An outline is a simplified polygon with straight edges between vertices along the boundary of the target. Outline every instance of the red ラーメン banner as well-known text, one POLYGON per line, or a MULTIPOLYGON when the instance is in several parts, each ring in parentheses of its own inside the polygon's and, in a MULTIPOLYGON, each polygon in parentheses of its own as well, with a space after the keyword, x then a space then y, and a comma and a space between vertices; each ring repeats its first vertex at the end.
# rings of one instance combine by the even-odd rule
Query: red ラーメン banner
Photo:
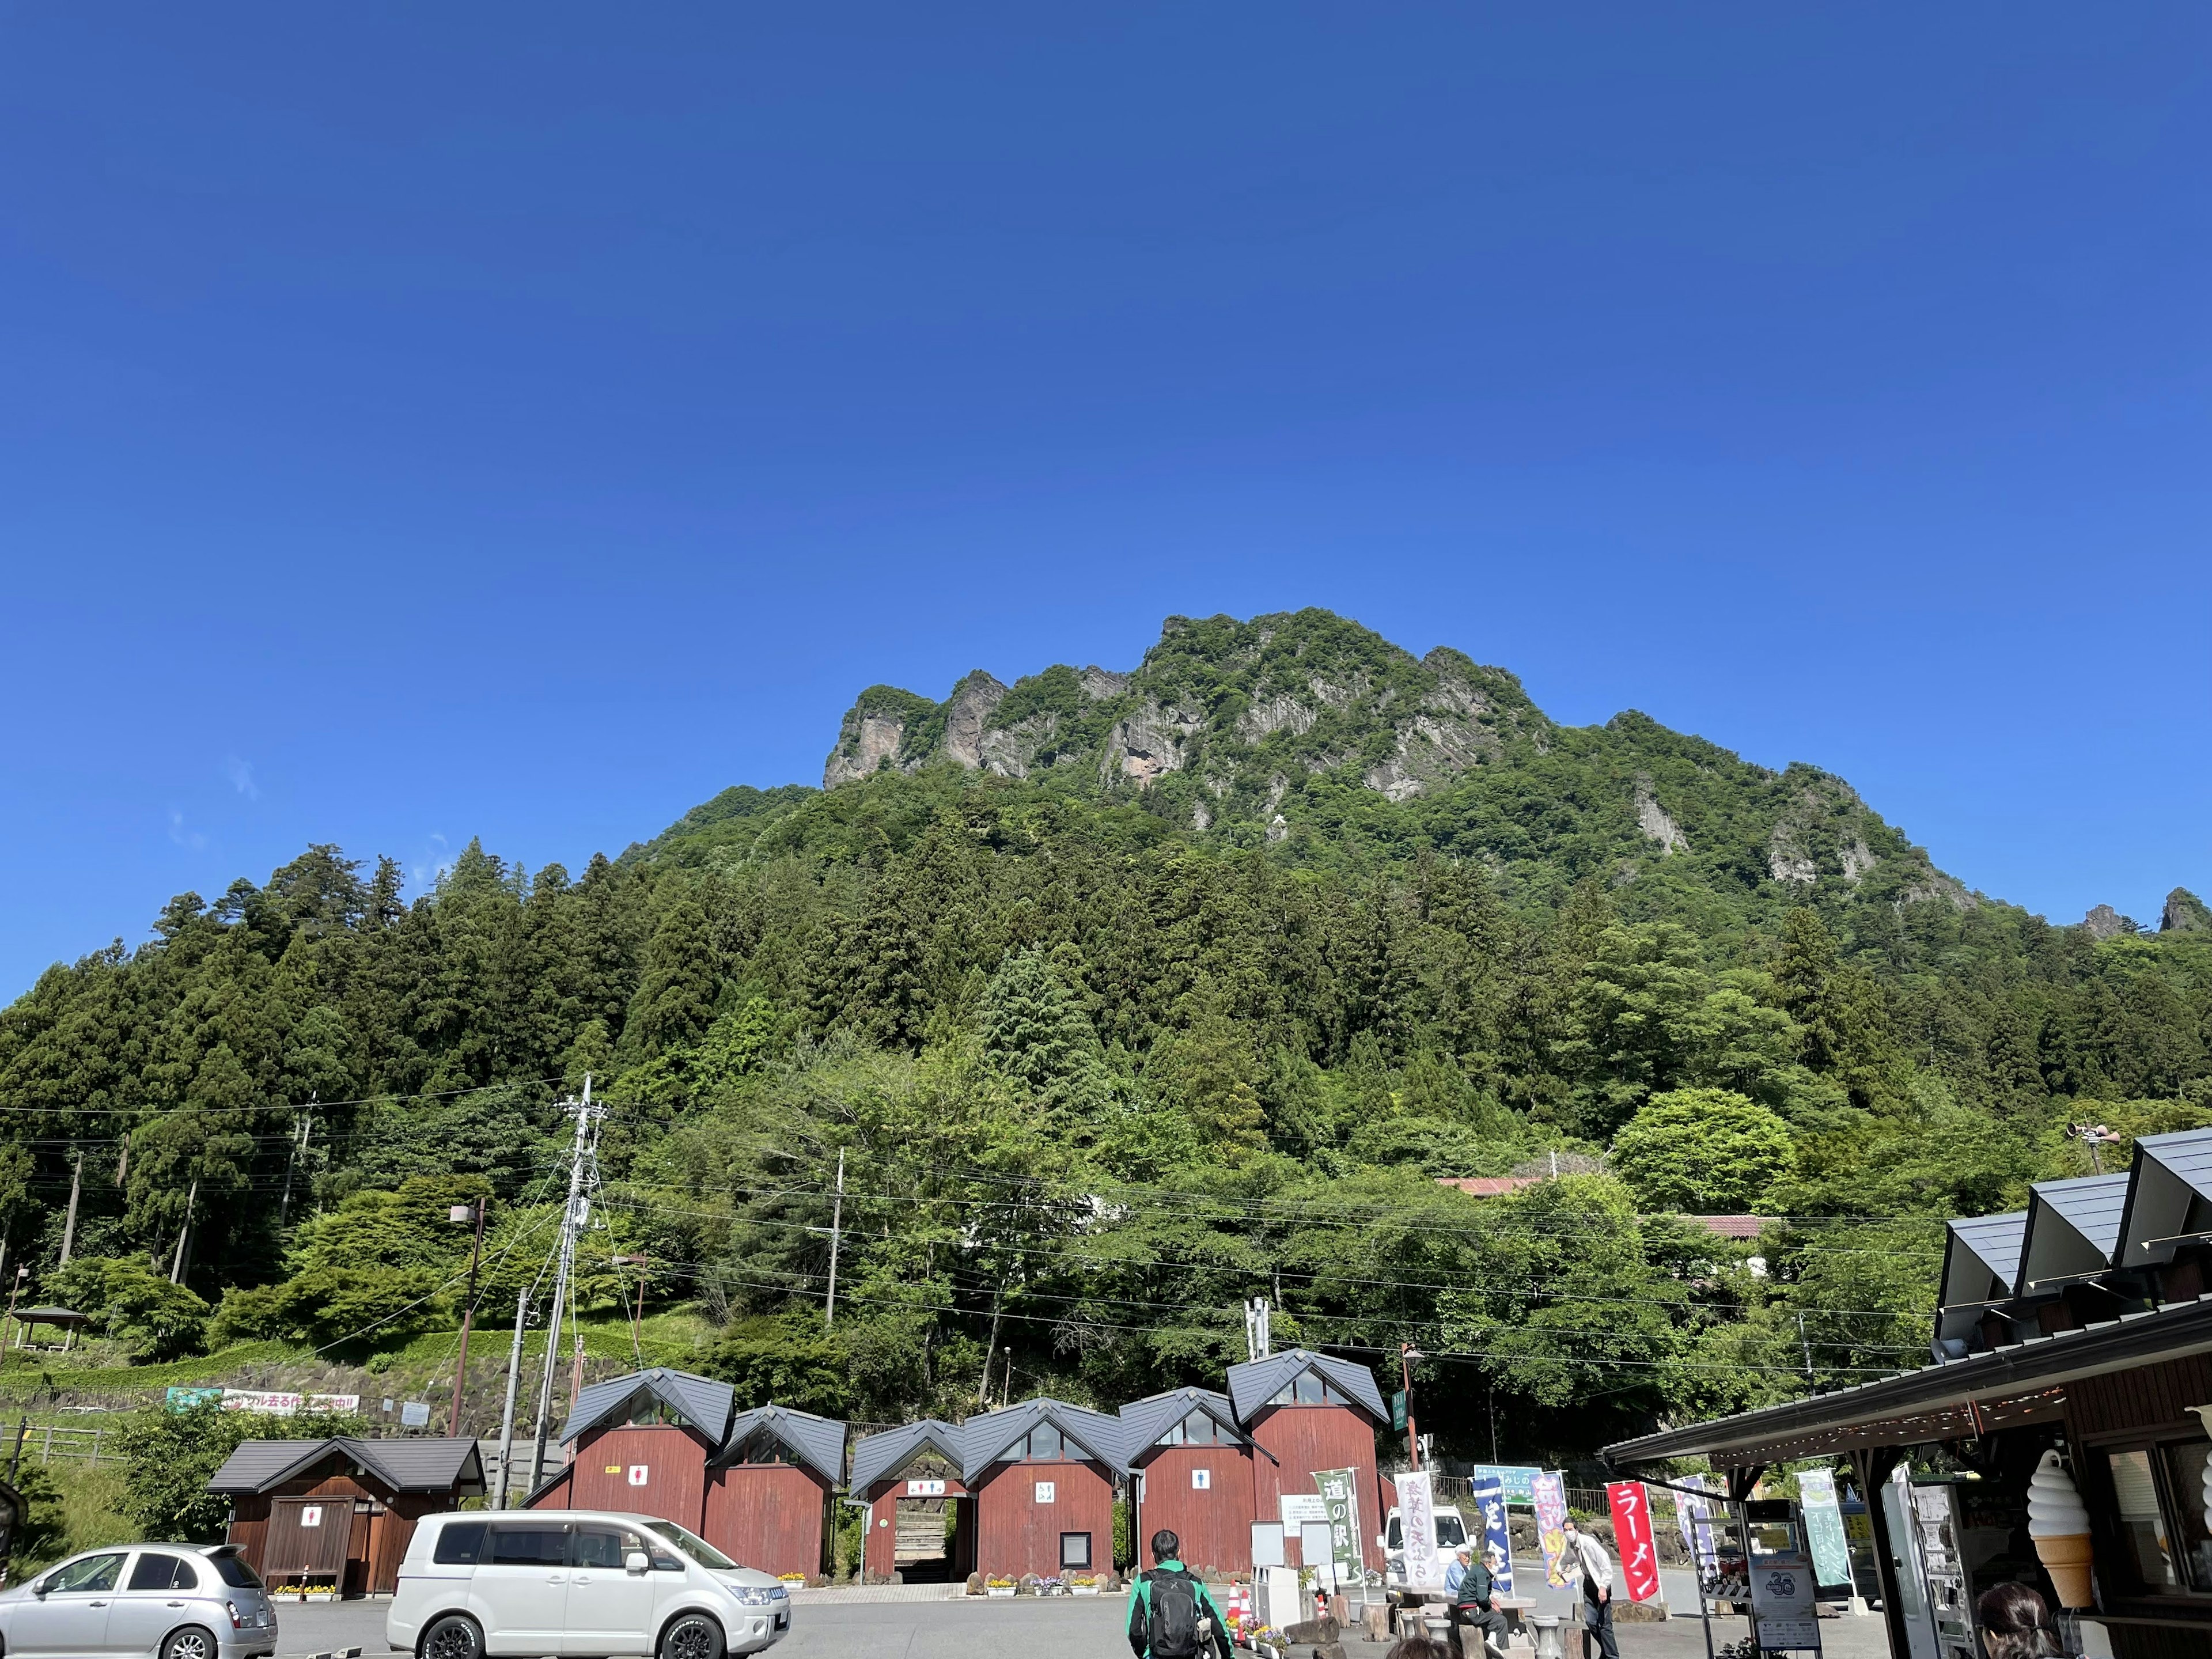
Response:
POLYGON ((1624 1585, 1631 1600, 1639 1602, 1652 1599, 1659 1593, 1660 1583, 1646 1489, 1638 1482, 1609 1483, 1607 1491, 1614 1526, 1617 1555, 1624 1585))

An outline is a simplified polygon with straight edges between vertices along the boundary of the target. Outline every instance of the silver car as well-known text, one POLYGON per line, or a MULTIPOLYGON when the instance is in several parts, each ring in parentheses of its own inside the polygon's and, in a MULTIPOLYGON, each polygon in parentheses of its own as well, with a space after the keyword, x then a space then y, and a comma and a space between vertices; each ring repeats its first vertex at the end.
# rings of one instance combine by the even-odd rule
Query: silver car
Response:
POLYGON ((278 1633, 276 1615, 258 1577, 232 1546, 149 1545, 116 1547, 81 1553, 0 1593, 0 1651, 8 1659, 86 1659, 86 1656, 138 1656, 142 1659, 255 1659, 275 1653, 278 1633))

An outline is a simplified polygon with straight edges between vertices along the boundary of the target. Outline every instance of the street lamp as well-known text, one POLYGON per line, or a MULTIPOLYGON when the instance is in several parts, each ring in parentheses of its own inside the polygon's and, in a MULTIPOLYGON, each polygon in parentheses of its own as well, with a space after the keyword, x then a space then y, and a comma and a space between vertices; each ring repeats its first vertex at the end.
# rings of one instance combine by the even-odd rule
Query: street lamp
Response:
POLYGON ((461 1416, 469 1339, 472 1325, 473 1310, 488 1199, 478 1199, 471 1204, 451 1206, 448 1213, 449 1223, 459 1225, 473 1225, 474 1234, 456 1367, 456 1373, 452 1406, 449 1416, 449 1437, 458 1437, 461 1431, 461 1416))

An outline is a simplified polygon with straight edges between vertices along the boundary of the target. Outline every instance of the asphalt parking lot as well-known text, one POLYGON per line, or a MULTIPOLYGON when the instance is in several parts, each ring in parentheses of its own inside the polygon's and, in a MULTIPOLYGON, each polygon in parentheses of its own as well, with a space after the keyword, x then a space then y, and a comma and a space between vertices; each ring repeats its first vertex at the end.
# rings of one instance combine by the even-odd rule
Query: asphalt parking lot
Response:
MULTIPOLYGON (((1127 1659, 1121 1598, 1051 1600, 912 1599, 861 1603, 798 1601, 792 1633, 772 1650, 778 1659, 971 1659, 978 1654, 1004 1655, 1004 1659, 1127 1659)), ((389 1651, 384 1638, 385 1601, 317 1606, 288 1605, 280 1608, 282 1659, 300 1659, 358 1646, 364 1659, 379 1659, 389 1651)), ((1623 1624, 1618 1630, 1624 1659, 1705 1659, 1705 1633, 1698 1620, 1679 1618, 1661 1624, 1623 1624)), ((1887 1649, 1880 1617, 1823 1620, 1821 1630, 1827 1659, 1886 1659, 1887 1649)), ((1716 1649, 1747 1633, 1741 1621, 1715 1621, 1712 1638, 1716 1649)), ((1347 1651, 1381 1656, 1385 1650, 1350 1635, 1347 1651)), ((1570 1638, 1569 1659, 1579 1659, 1579 1644, 1570 1638)))

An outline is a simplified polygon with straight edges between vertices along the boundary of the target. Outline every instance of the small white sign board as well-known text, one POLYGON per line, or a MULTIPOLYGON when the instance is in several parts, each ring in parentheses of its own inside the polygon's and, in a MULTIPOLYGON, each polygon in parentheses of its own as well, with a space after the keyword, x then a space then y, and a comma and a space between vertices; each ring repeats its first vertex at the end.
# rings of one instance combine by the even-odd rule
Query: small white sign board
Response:
POLYGON ((1303 1564, 1314 1571, 1316 1583, 1327 1589, 1334 1590, 1336 1579, 1333 1531, 1329 1522, 1325 1520, 1304 1522, 1300 1528, 1300 1543, 1303 1564))
POLYGON ((1035 1484, 1035 1502, 1039 1504, 1054 1504, 1056 1500, 1056 1482, 1039 1481, 1035 1484))
POLYGON ((1194 1490, 1210 1490, 1211 1481, 1211 1470, 1204 1468, 1195 1468, 1191 1470, 1191 1485, 1194 1490))
POLYGON ((944 1497, 946 1492, 946 1482, 942 1480, 921 1480, 918 1479, 907 1481, 907 1495, 910 1497, 925 1498, 944 1497))
POLYGON ((1318 1494, 1304 1494, 1290 1493, 1281 1495, 1279 1500, 1281 1521, 1285 1529, 1293 1532, 1308 1522, 1328 1522, 1326 1500, 1318 1494))
POLYGON ((303 1528, 319 1528, 322 1522, 323 1510, 320 1505, 308 1505, 301 1510, 299 1525, 303 1528))
POLYGON ((1252 1560, 1255 1571, 1273 1567, 1282 1567, 1286 1565, 1285 1529, 1279 1522, 1255 1522, 1251 1524, 1251 1541, 1252 1560))
POLYGON ((627 1483, 633 1487, 642 1487, 647 1484, 649 1466, 642 1465, 634 1465, 627 1467, 627 1483))
POLYGON ((1752 1601, 1760 1650, 1794 1650, 1820 1651, 1821 1642, 1816 1601, 1816 1576, 1810 1557, 1801 1553, 1757 1556, 1749 1575, 1752 1601))

